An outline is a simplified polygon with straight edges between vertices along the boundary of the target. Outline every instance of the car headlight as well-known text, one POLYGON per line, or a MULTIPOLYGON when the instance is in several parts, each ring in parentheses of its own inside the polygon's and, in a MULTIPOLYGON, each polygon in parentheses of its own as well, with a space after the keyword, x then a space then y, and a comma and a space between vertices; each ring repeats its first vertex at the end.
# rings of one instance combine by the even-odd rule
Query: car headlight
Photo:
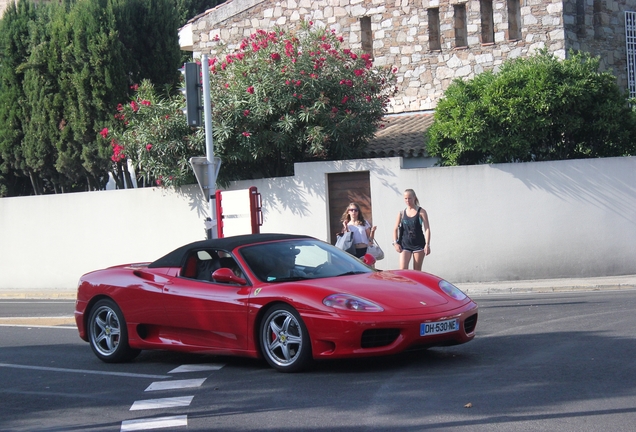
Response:
POLYGON ((445 280, 441 280, 439 283, 439 287, 448 295, 452 298, 456 300, 462 300, 468 297, 458 288, 445 280))
POLYGON ((348 294, 334 294, 323 299, 323 304, 329 307, 342 310, 350 311, 373 312, 381 312, 385 310, 378 305, 370 301, 348 294))

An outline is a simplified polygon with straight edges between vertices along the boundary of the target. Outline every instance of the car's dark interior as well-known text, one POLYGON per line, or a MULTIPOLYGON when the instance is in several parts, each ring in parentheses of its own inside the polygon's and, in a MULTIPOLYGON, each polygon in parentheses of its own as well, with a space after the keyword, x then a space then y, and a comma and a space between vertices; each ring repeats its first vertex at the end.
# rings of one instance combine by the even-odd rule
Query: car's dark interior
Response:
POLYGON ((242 272, 235 259, 230 256, 219 256, 222 255, 228 255, 227 252, 219 251, 202 250, 191 252, 186 260, 185 265, 182 267, 181 276, 187 278, 211 282, 212 280, 212 273, 219 268, 228 268, 232 270, 236 276, 243 278, 245 277, 242 272))

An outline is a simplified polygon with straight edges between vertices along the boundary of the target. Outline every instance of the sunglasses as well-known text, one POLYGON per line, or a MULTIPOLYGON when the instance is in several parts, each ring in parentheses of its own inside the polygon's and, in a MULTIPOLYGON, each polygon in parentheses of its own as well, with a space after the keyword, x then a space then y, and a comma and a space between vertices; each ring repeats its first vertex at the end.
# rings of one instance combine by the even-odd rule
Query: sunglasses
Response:
POLYGON ((358 212, 358 209, 348 209, 349 212, 358 212))

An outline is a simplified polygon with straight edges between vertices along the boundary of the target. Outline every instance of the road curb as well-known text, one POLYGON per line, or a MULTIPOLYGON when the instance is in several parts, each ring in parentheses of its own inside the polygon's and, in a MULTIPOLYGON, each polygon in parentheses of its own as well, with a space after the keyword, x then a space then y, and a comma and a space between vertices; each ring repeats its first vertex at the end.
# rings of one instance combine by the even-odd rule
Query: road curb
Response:
POLYGON ((71 326, 76 327, 75 317, 0 317, 0 326, 71 326))
POLYGON ((584 292, 622 290, 636 289, 636 284, 615 284, 593 285, 573 285, 551 286, 535 286, 531 287, 527 286, 517 287, 495 287, 491 286, 477 287, 461 286, 464 284, 455 284, 464 292, 469 295, 502 294, 521 294, 544 293, 575 292, 584 292))

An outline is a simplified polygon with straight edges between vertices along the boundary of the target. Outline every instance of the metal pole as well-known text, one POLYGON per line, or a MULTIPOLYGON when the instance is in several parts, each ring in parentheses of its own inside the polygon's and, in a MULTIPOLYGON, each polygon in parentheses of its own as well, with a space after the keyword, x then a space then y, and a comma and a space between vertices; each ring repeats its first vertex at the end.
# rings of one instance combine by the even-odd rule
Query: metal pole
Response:
POLYGON ((211 114, 211 104, 210 89, 208 56, 204 53, 201 58, 202 78, 203 105, 204 121, 204 125, 206 144, 207 174, 208 183, 206 186, 207 196, 209 207, 209 212, 211 220, 211 230, 208 231, 208 238, 218 238, 217 230, 216 211, 214 201, 216 178, 216 171, 214 163, 214 155, 211 114))

